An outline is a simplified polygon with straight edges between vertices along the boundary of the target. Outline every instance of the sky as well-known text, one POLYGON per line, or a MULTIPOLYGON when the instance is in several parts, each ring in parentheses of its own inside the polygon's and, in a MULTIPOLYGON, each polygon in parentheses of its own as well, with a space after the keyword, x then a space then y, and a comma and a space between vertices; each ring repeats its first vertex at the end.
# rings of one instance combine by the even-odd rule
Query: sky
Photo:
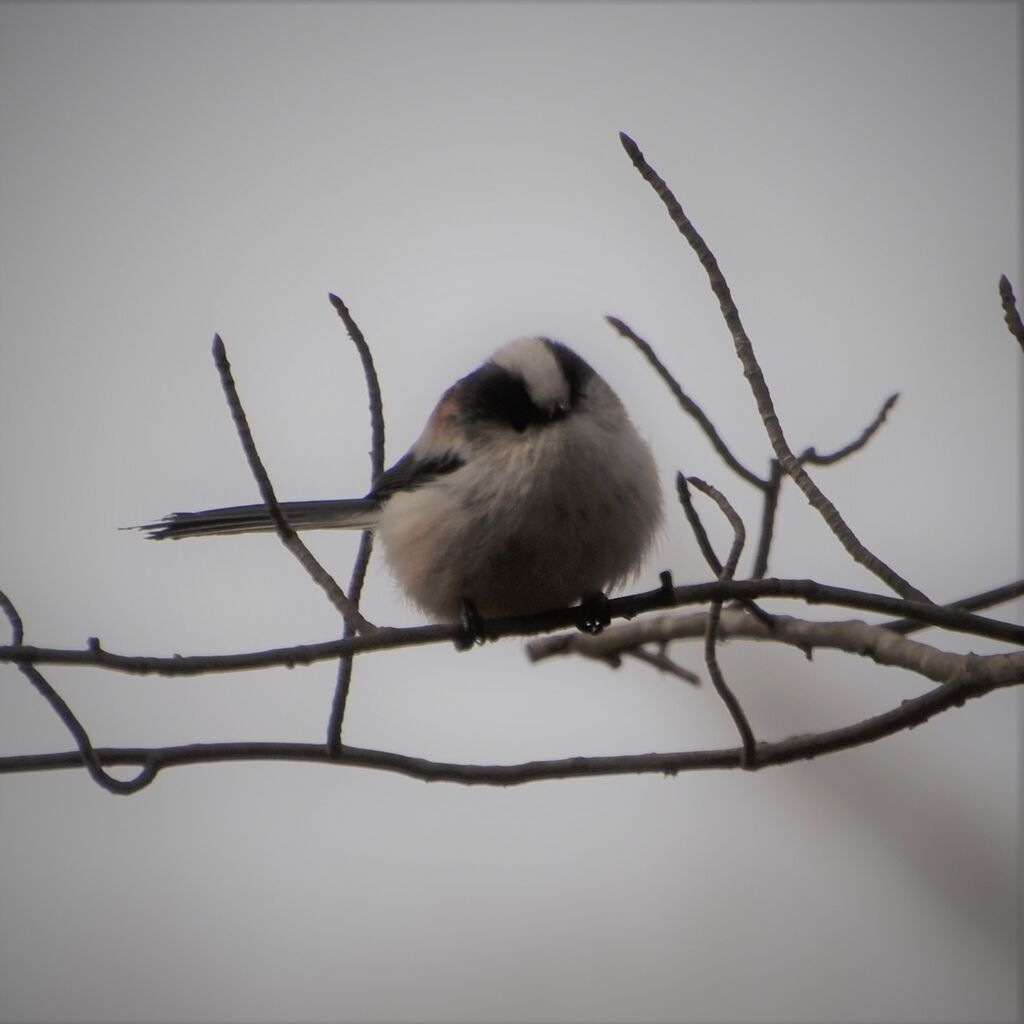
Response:
MULTIPOLYGON (((230 652, 327 640, 340 634, 336 613, 272 536, 153 545, 125 528, 173 511, 258 501, 208 352, 214 331, 223 337, 261 454, 282 499, 337 497, 367 490, 369 439, 362 371, 326 294, 342 295, 372 346, 383 385, 389 462, 406 451, 442 390, 509 339, 540 333, 571 344, 613 384, 657 456, 669 509, 677 470, 719 485, 754 528, 758 504, 604 316, 618 315, 652 343, 744 461, 762 473, 771 452, 705 275, 618 144, 626 130, 672 186, 726 273, 793 448, 835 449, 857 435, 892 391, 902 395, 881 434, 858 456, 814 475, 865 543, 935 600, 953 600, 1021 576, 1021 353, 1003 327, 996 282, 1006 272, 1020 292, 1020 8, 1013 3, 77 4, 0 3, 0 452, 0 584, 24 617, 27 643, 153 654, 230 652)), ((133 798, 111 797, 79 770, 0 778, 0 1021, 1015 1021, 1019 1012, 1019 696, 1004 690, 879 744, 771 770, 541 782, 509 790, 424 783, 359 768, 249 763, 175 768, 133 798)), ((358 662, 344 730, 347 743, 450 761, 507 763, 547 757, 733 747, 736 733, 709 683, 695 689, 636 662, 616 670, 564 659, 530 666, 517 640, 456 654, 449 645, 372 655, 358 662)), ((324 734, 335 668, 312 668, 184 679, 136 678, 62 667, 46 673, 101 745, 141 746, 224 740, 319 740, 324 734)), ((921 680, 844 656, 735 644, 720 660, 759 737, 772 740, 858 721, 925 691, 921 680)), ((878 591, 791 486, 783 495, 771 573, 878 591)), ((65 730, 15 668, 0 665, 0 753, 69 750, 65 730)), ((709 578, 680 513, 674 512, 636 587, 670 567, 678 583, 709 578)), ((375 562, 363 610, 376 623, 414 625, 420 618, 375 562)), ((317 533, 309 546, 345 580, 356 538, 317 533)), ((995 652, 1000 645, 931 632, 921 635, 945 650, 995 652)), ((672 656, 703 674, 700 646, 678 644, 672 656)), ((828 609, 767 607, 824 619, 828 609)), ((729 534, 707 516, 715 544, 729 534)))

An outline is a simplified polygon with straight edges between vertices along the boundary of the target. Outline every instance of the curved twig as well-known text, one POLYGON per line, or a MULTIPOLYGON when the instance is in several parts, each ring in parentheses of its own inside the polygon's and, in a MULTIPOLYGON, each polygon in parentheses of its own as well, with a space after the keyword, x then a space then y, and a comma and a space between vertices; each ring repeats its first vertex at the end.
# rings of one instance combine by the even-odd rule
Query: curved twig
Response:
POLYGON ((697 541, 699 549, 716 578, 721 578, 723 566, 713 549, 702 522, 693 504, 686 477, 682 472, 677 472, 676 478, 677 492, 684 513, 697 541))
MULTIPOLYGON (((741 738, 742 750, 741 767, 753 770, 756 766, 756 739, 742 706, 725 679, 717 658, 718 627, 722 611, 722 601, 713 599, 709 607, 704 638, 704 657, 713 685, 730 714, 741 738)), ((718 574, 720 581, 729 580, 733 578, 745 541, 745 528, 742 520, 722 493, 698 477, 689 477, 689 483, 704 493, 714 501, 728 521, 733 530, 734 536, 727 559, 718 574)))
POLYGON ((385 426, 381 390, 371 351, 360 328, 354 320, 342 299, 334 293, 329 293, 329 299, 346 327, 347 332, 359 355, 365 376, 370 417, 371 435, 371 484, 383 473, 385 458, 385 426))
MULTIPOLYGON (((80 761, 94 781, 109 792, 119 795, 129 795, 145 787, 155 778, 157 766, 145 757, 140 762, 142 766, 136 777, 130 780, 118 780, 106 772, 85 728, 74 714, 69 706, 33 664, 23 660, 16 660, 15 665, 49 704, 71 735, 77 747, 80 761)), ((0 607, 11 625, 13 642, 17 646, 22 646, 24 637, 23 624, 18 611, 7 595, 0 590, 0 607)), ((91 646, 98 648, 98 641, 91 646)))
POLYGON ((855 440, 843 447, 829 454, 824 455, 818 454, 814 446, 809 447, 798 456, 798 461, 804 464, 811 463, 822 466, 835 464, 853 454, 865 446, 884 423, 889 413, 900 397, 899 393, 894 393, 887 398, 874 419, 855 440))

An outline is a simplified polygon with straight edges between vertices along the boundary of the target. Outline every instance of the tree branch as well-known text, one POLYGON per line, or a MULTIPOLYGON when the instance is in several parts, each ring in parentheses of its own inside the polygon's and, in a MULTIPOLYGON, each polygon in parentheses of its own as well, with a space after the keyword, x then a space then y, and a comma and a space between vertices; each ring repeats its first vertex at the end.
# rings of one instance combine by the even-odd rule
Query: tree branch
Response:
POLYGON ((676 478, 677 492, 682 508, 704 558, 716 578, 721 578, 723 566, 712 547, 702 522, 693 504, 686 477, 682 472, 677 472, 676 478))
MULTIPOLYGON (((704 639, 704 657, 713 685, 730 714, 740 736, 742 747, 741 767, 753 770, 756 766, 756 740, 743 708, 725 679, 718 662, 716 650, 719 623, 722 612, 722 602, 714 599, 710 604, 706 619, 704 639)), ((711 498, 717 505, 732 527, 734 536, 727 560, 718 573, 719 581, 725 581, 733 578, 745 541, 745 529, 741 519, 724 495, 708 483, 696 477, 690 477, 689 482, 711 498)))
POLYGON ((385 426, 382 397, 379 381, 371 351, 360 328, 354 320, 342 299, 334 293, 329 293, 329 299, 343 322, 360 358, 366 383, 371 429, 371 449, 369 454, 371 463, 371 484, 384 472, 385 456, 385 426))
POLYGON ((735 347, 772 446, 783 468, 800 488, 853 559, 865 567, 896 592, 909 599, 925 602, 929 599, 869 550, 856 536, 833 504, 807 474, 786 440, 762 371, 757 361, 726 280, 713 253, 683 211, 677 199, 661 177, 648 164, 636 143, 623 133, 619 133, 621 142, 641 176, 650 184, 665 206, 678 229, 693 249, 707 274, 712 290, 718 299, 723 316, 733 338, 735 347))
MULTIPOLYGON (((949 603, 944 607, 966 611, 976 611, 997 606, 1024 595, 1024 579, 1007 585, 982 592, 978 594, 949 603)), ((901 619, 879 624, 886 629, 906 635, 929 627, 929 624, 913 619, 901 619)))
POLYGON ((813 446, 809 447, 797 458, 802 464, 811 463, 824 466, 834 464, 853 454, 865 446, 884 423, 889 413, 899 399, 899 393, 894 393, 887 398, 875 418, 854 441, 830 454, 819 455, 813 446))
MULTIPOLYGON (((69 706, 33 664, 18 659, 16 666, 48 703, 71 735, 78 748, 79 763, 84 766, 93 780, 109 792, 119 795, 128 795, 145 787, 155 777, 156 769, 144 761, 142 768, 134 779, 126 781, 119 780, 111 776, 103 769, 101 760, 93 746, 86 730, 69 706)), ((24 637, 23 623, 17 610, 6 594, 0 591, 0 608, 7 617, 12 629, 12 638, 16 646, 21 646, 24 637)), ((98 640, 94 646, 98 647, 98 640)))
MULTIPOLYGON (((83 649, 41 648, 29 645, 0 646, 0 662, 92 666, 131 674, 173 677, 247 670, 274 666, 293 667, 337 658, 346 653, 356 654, 455 641, 463 632, 458 623, 399 628, 384 627, 346 639, 242 653, 161 657, 114 654, 94 643, 83 649)), ((767 578, 759 580, 719 581, 658 589, 609 599, 608 610, 611 619, 632 618, 646 611, 705 604, 714 599, 748 601, 763 598, 798 599, 814 605, 826 604, 911 619, 924 625, 1024 646, 1024 626, 983 617, 957 608, 915 602, 822 584, 809 580, 767 578)), ((487 637, 496 639, 512 636, 531 636, 575 627, 579 609, 570 608, 524 616, 486 621, 487 637)))
MULTIPOLYGON (((714 750, 555 759, 503 765, 479 765, 436 762, 390 752, 344 747, 337 758, 330 758, 323 744, 287 743, 215 743, 153 748, 100 748, 95 751, 102 765, 144 764, 153 778, 159 770, 176 765, 259 760, 295 761, 354 766, 393 772, 424 781, 444 781, 470 785, 509 786, 544 780, 611 775, 659 773, 673 775, 684 771, 740 768, 743 750, 735 748, 714 750)), ((968 672, 962 682, 942 685, 891 710, 852 725, 808 736, 796 736, 776 742, 760 742, 757 746, 758 767, 791 763, 863 745, 919 725, 945 710, 1017 681, 981 682, 968 672)), ((0 774, 81 767, 80 754, 76 751, 0 758, 0 774)))
MULTIPOLYGON (((335 294, 329 292, 329 299, 346 326, 347 332, 359 355, 363 368, 369 407, 371 433, 370 466, 370 488, 384 471, 385 455, 385 428, 382 396, 379 381, 371 351, 362 332, 343 301, 335 294)), ((339 753, 342 742, 342 728, 349 690, 354 669, 354 654, 344 654, 339 660, 337 679, 328 721, 327 736, 328 751, 333 757, 339 753)), ((374 536, 372 531, 364 529, 349 583, 349 595, 354 606, 358 608, 373 548, 374 536)), ((351 637, 355 631, 346 619, 343 635, 346 639, 351 637)))
POLYGON ((296 558, 314 581, 320 586, 354 632, 366 633, 376 628, 366 620, 328 572, 323 568, 287 521, 281 511, 268 475, 256 448, 233 378, 223 342, 218 334, 214 336, 213 355, 228 405, 246 457, 276 531, 283 544, 296 558))
POLYGON ((607 316, 606 320, 617 332, 631 342, 647 360, 675 397, 683 410, 697 422, 718 454, 731 469, 749 483, 763 490, 767 485, 767 481, 763 480, 739 462, 721 438, 713 424, 698 404, 687 395, 673 375, 661 361, 650 344, 638 335, 623 321, 613 316, 607 316))
POLYGON ((774 536, 774 527, 783 475, 781 465, 776 458, 771 461, 767 486, 763 494, 762 517, 758 544, 751 573, 751 579, 759 579, 764 577, 767 571, 770 547, 774 536))

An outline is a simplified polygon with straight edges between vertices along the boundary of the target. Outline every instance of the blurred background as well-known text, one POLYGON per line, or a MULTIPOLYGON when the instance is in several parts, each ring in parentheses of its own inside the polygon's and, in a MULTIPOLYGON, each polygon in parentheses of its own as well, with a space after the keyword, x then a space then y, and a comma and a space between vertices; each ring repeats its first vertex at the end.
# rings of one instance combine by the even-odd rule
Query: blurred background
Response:
MULTIPOLYGON (((746 464, 763 473, 771 452, 704 273, 618 145, 627 130, 677 194, 726 272, 793 448, 834 449, 855 437, 893 390, 903 397, 868 449, 815 477, 866 544, 936 600, 953 600, 1020 576, 1020 351, 1003 327, 996 282, 1005 272, 1024 293, 1019 260, 1019 6, 982 2, 935 4, 0 4, 0 438, 0 584, 22 611, 28 643, 152 654, 232 652, 332 639, 341 629, 334 610, 272 536, 155 545, 120 529, 178 510, 258 501, 209 357, 212 333, 222 333, 261 454, 283 500, 364 493, 369 439, 362 371, 326 294, 343 295, 374 349, 385 395, 389 462, 410 446, 441 390, 508 339, 540 332, 571 344, 614 384, 658 456, 670 509, 675 471, 700 475, 723 490, 756 528, 757 496, 726 469, 644 362, 602 319, 616 314, 651 342, 746 464)), ((174 768, 132 799, 111 798, 78 770, 0 778, 0 1019, 7 1021, 1006 1021, 1018 1019, 1018 695, 1005 690, 870 747, 773 770, 547 782, 507 790, 431 785, 361 769, 257 763, 174 768)), ((697 690, 639 664, 528 663, 517 641, 456 655, 449 646, 372 655, 358 662, 344 731, 348 743, 444 760, 478 762, 735 746, 733 724, 708 683, 697 690)), ((327 662, 310 668, 187 679, 136 678, 62 668, 47 672, 101 746, 226 740, 321 740, 336 675, 327 662)), ((732 643, 720 658, 761 739, 850 724, 924 691, 921 679, 846 657, 732 643)), ((783 495, 771 573, 879 591, 791 486, 783 495)), ((0 752, 67 751, 65 730, 14 667, 0 665, 0 752)), ((637 586, 650 589, 664 567, 683 583, 709 575, 677 511, 637 586)), ((380 624, 420 621, 375 562, 363 610, 380 624)), ((315 533, 309 544, 345 582, 357 538, 315 533)), ((947 650, 998 651, 999 645, 933 633, 922 635, 947 650)), ((852 613, 768 603, 797 615, 850 618, 852 613)), ((705 517, 723 553, 729 535, 705 502, 705 517)), ((672 654, 701 673, 700 644, 672 654)))

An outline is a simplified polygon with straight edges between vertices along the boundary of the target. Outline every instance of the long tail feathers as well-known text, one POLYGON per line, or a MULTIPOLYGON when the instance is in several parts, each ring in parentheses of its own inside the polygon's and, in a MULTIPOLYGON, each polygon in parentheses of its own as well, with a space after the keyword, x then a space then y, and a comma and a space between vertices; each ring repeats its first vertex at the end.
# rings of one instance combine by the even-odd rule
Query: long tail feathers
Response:
MULTIPOLYGON (((261 504, 230 507, 192 512, 173 513, 154 523, 145 524, 136 528, 148 531, 150 539, 180 539, 190 537, 273 531, 274 526, 265 506, 261 504)), ((376 523, 382 505, 377 499, 351 499, 289 502, 280 503, 280 507, 290 525, 297 530, 324 529, 371 529, 376 523)))

